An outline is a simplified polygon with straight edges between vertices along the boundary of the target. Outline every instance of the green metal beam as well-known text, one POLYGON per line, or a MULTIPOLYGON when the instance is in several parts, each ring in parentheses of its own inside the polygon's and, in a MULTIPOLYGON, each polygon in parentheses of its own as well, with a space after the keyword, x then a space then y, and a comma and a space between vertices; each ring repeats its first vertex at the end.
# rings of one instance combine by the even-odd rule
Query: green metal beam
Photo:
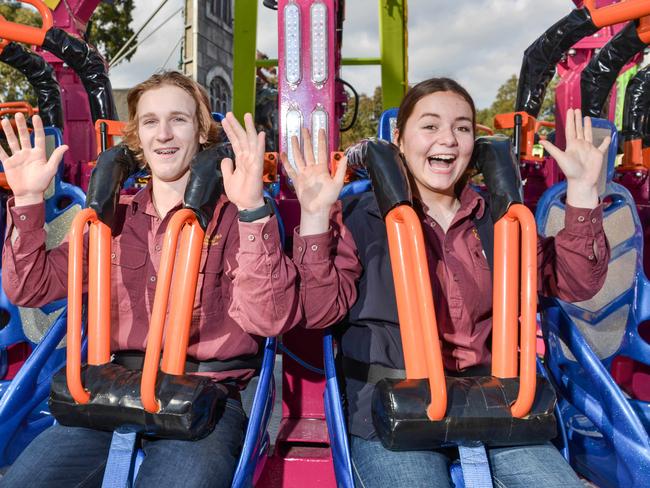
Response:
POLYGON ((257 0, 235 0, 234 5, 234 49, 233 72, 233 114, 243 123, 243 115, 248 112, 254 114, 255 108, 256 50, 257 0))
POLYGON ((383 106, 384 110, 399 105, 408 86, 407 75, 407 0, 379 0, 380 18, 381 60, 383 106))

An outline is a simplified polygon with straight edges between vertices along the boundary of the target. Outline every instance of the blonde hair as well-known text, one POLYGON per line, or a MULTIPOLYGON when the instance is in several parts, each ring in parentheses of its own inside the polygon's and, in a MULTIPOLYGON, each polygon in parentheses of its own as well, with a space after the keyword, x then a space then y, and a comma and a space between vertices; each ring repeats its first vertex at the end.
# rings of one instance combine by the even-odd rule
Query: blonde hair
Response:
POLYGON ((155 74, 129 91, 127 95, 128 115, 128 121, 123 131, 124 135, 124 142, 133 153, 136 159, 142 166, 146 165, 138 133, 137 106, 142 95, 149 90, 156 89, 166 85, 178 87, 190 95, 196 104, 196 114, 200 136, 206 140, 202 148, 211 146, 218 142, 219 127, 212 117, 209 100, 205 90, 200 85, 190 78, 176 71, 168 71, 155 74))

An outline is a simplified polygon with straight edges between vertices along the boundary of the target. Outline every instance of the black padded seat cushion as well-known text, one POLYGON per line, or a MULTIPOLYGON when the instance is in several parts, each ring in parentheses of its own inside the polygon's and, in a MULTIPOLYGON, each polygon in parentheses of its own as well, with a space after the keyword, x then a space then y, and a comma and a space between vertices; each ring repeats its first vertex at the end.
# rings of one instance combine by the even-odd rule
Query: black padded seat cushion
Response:
POLYGON ((110 363, 99 366, 83 365, 81 375, 84 386, 90 393, 90 401, 86 404, 76 404, 67 387, 65 366, 53 377, 49 402, 50 410, 59 423, 66 426, 75 426, 107 431, 113 431, 119 428, 126 428, 159 438, 194 440, 204 437, 212 431, 223 411, 228 393, 227 388, 208 377, 195 375, 172 375, 159 371, 157 376, 156 395, 162 407, 157 414, 148 413, 142 405, 140 395, 141 371, 128 369, 120 365, 110 363))
POLYGON ((501 379, 490 376, 480 377, 446 377, 448 403, 446 415, 441 421, 432 421, 427 418, 426 409, 431 400, 428 379, 410 380, 384 379, 377 383, 373 396, 372 405, 373 424, 384 447, 391 450, 426 450, 452 445, 479 441, 489 446, 507 446, 542 443, 556 437, 556 420, 554 414, 556 398, 552 385, 542 377, 537 377, 536 394, 531 412, 524 418, 513 418, 510 412, 510 406, 517 398, 519 378, 501 379))

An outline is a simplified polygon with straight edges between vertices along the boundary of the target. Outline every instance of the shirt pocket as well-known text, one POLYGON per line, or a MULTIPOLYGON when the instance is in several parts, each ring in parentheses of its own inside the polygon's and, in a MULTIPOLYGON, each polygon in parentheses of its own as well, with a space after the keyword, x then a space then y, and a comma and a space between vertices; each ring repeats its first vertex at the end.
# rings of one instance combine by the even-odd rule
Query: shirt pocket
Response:
POLYGON ((223 313, 224 309, 224 293, 222 283, 225 263, 223 257, 223 249, 219 246, 213 246, 203 249, 200 264, 194 303, 193 316, 193 322, 199 322, 203 319, 219 314, 223 313))
POLYGON ((482 245, 480 241, 472 242, 471 240, 469 246, 469 251, 471 256, 473 265, 475 269, 491 271, 482 245))
POLYGON ((148 253, 146 249, 136 247, 121 245, 112 251, 111 258, 112 288, 113 286, 112 295, 117 302, 118 309, 123 312, 130 311, 137 305, 143 305, 144 295, 148 278, 145 271, 148 253))

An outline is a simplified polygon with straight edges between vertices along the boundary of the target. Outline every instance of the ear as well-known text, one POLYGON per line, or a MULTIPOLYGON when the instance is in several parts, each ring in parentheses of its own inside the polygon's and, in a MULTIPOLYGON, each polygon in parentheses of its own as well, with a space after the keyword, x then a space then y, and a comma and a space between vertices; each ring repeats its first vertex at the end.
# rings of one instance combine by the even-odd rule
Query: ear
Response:
POLYGON ((207 137, 205 135, 201 134, 199 136, 199 144, 201 144, 202 145, 207 143, 207 137))
POLYGON ((402 149, 402 145, 400 141, 399 140, 399 131, 396 127, 393 132, 392 143, 397 146, 398 146, 401 152, 403 152, 402 149))

